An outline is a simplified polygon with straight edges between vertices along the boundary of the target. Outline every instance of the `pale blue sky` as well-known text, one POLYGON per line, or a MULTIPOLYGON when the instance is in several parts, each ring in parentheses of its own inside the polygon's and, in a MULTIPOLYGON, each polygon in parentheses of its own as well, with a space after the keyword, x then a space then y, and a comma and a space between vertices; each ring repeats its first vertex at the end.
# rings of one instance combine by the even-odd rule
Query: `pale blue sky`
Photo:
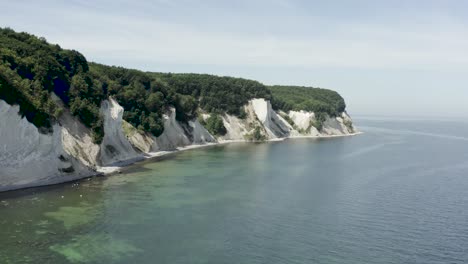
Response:
POLYGON ((26 31, 45 38, 64 47, 79 50, 91 61, 152 71, 209 73, 255 79, 267 84, 289 84, 322 87, 337 90, 345 97, 350 114, 375 114, 413 116, 457 116, 468 117, 468 1, 430 0, 396 1, 359 0, 325 1, 287 0, 210 0, 206 1, 180 0, 127 1, 119 0, 74 1, 42 0, 0 0, 1 9, 0 26, 7 26, 19 31, 26 31))

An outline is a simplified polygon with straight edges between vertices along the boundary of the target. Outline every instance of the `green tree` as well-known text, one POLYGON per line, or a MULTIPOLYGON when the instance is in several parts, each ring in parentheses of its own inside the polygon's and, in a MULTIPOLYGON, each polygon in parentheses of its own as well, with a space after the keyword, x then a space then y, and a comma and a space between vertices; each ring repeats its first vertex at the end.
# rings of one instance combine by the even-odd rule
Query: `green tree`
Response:
POLYGON ((222 136, 226 134, 228 132, 227 131, 224 125, 223 120, 219 115, 215 114, 211 114, 209 118, 206 119, 205 124, 206 129, 212 134, 215 135, 222 136))
POLYGON ((145 106, 148 111, 153 112, 159 111, 163 108, 164 104, 164 96, 161 92, 157 91, 159 92, 152 93, 149 95, 145 101, 145 106))

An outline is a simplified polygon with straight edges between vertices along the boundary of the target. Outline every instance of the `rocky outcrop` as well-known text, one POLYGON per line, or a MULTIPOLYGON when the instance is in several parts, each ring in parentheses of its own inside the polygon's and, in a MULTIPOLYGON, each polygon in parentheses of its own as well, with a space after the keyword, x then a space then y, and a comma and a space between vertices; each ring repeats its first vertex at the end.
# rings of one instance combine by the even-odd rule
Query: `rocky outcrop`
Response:
POLYGON ((123 115, 124 109, 113 99, 111 98, 102 102, 101 111, 104 121, 104 137, 101 144, 100 153, 100 160, 102 165, 105 166, 127 163, 134 161, 143 159, 143 155, 139 154, 133 147, 123 132, 123 115))
POLYGON ((223 123, 226 129, 227 133, 224 135, 218 138, 218 140, 223 141, 240 141, 245 140, 245 135, 248 134, 250 129, 249 124, 255 122, 255 120, 243 120, 235 116, 229 115, 227 114, 222 117, 223 119, 223 123))
POLYGON ((324 123, 323 126, 322 133, 325 135, 346 135, 354 133, 355 131, 351 118, 348 116, 346 112, 343 112, 341 116, 339 117, 332 118, 328 117, 324 123))
MULTIPOLYGON (((276 112, 272 109, 270 102, 264 99, 252 99, 244 108, 246 115, 243 119, 227 114, 221 115, 227 134, 217 137, 211 135, 196 119, 185 123, 177 121, 175 109, 170 109, 164 116, 164 132, 158 137, 140 131, 122 119, 124 110, 114 99, 110 98, 102 103, 101 112, 103 118, 105 135, 100 145, 93 143, 90 130, 73 117, 66 108, 53 128, 53 134, 41 134, 36 127, 18 114, 19 106, 11 106, 0 99, 0 191, 69 181, 94 175, 100 171, 111 171, 112 166, 122 166, 164 151, 173 151, 188 146, 223 142, 252 140, 252 135, 256 133, 266 140, 276 140, 290 137, 350 135, 355 132, 351 119, 344 111, 340 117, 328 117, 323 124, 323 128, 320 132, 312 125, 316 122, 314 113, 302 111, 276 112)), ((203 119, 209 118, 209 114, 204 114, 203 119)))
POLYGON ((193 120, 195 121, 189 121, 188 123, 189 129, 189 133, 191 136, 191 144, 200 144, 213 143, 217 142, 217 141, 214 136, 209 133, 206 129, 206 128, 202 126, 198 120, 193 120))
POLYGON ((189 121, 188 123, 177 122, 175 109, 171 109, 168 113, 163 116, 164 120, 164 132, 159 137, 155 137, 151 134, 139 131, 130 124, 124 121, 123 126, 123 130, 130 143, 136 148, 145 153, 152 153, 160 151, 170 151, 175 150, 180 147, 184 147, 190 145, 199 144, 214 143, 218 141, 200 124, 198 120, 189 121))
POLYGON ((153 144, 154 144, 154 138, 148 133, 143 133, 139 131, 134 127, 130 124, 124 120, 123 120, 122 124, 122 128, 125 135, 129 141, 134 147, 140 151, 140 152, 147 153, 151 152, 153 144))
POLYGON ((254 112, 266 131, 269 139, 281 138, 288 137, 290 133, 293 129, 291 125, 289 124, 272 109, 270 102, 264 99, 254 99, 249 102, 250 106, 251 105, 254 112))
POLYGON ((187 136, 186 131, 182 125, 176 120, 176 114, 175 109, 171 109, 167 115, 164 115, 165 122, 164 123, 164 131, 158 138, 154 138, 154 142, 151 151, 153 152, 157 151, 174 150, 181 146, 188 146, 191 142, 190 138, 187 136))
POLYGON ((19 106, 10 106, 0 99, 0 191, 15 189, 46 184, 50 184, 74 180, 91 175, 96 173, 92 166, 86 166, 83 161, 69 154, 66 150, 67 146, 72 144, 71 136, 69 131, 65 130, 57 124, 53 128, 53 133, 49 134, 43 134, 33 125, 19 115, 19 106))
POLYGON ((312 125, 315 119, 315 115, 313 112, 301 111, 291 111, 287 114, 286 115, 293 121, 296 132, 293 136, 319 136, 320 132, 312 125))
POLYGON ((226 135, 218 138, 218 140, 228 141, 231 140, 245 140, 248 135, 252 133, 255 127, 261 127, 260 131, 267 140, 272 140, 285 138, 304 137, 320 137, 331 136, 350 135, 355 133, 355 129, 349 116, 344 111, 340 117, 327 117, 320 132, 314 125, 316 124, 316 118, 314 112, 300 111, 289 111, 289 113, 285 113, 281 111, 276 112, 272 108, 270 102, 264 99, 252 99, 244 109, 247 114, 246 119, 240 119, 234 116, 224 115, 223 120, 227 131, 226 135))

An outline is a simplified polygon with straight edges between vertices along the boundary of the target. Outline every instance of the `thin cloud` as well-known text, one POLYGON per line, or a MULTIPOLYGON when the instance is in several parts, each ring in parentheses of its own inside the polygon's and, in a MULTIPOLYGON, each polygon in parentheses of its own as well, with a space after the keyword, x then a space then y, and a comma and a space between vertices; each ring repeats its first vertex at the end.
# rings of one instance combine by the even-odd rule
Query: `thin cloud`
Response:
POLYGON ((174 1, 142 1, 134 2, 121 0, 81 1, 65 1, 53 0, 35 1, 26 0, 2 2, 2 8, 9 11, 0 16, 0 25, 46 37, 50 41, 66 48, 79 50, 90 60, 106 64, 114 64, 147 70, 170 71, 176 72, 187 71, 223 74, 256 79, 266 83, 292 83, 325 87, 338 90, 349 99, 349 106, 358 108, 362 114, 368 109, 381 108, 389 112, 402 111, 430 111, 438 113, 444 110, 453 113, 467 111, 466 100, 468 96, 465 85, 468 81, 465 72, 468 66, 468 23, 463 14, 456 16, 456 2, 447 3, 445 8, 435 8, 426 2, 408 1, 413 7, 407 9, 392 2, 391 9, 386 6, 387 2, 361 0, 357 6, 353 4, 334 5, 330 3, 292 0, 224 1, 207 0, 203 1, 180 0, 174 1), (400 103, 397 110, 394 106, 394 102, 400 103))
MULTIPOLYGON (((296 25, 303 28, 304 35, 296 34, 285 37, 273 30, 259 34, 253 34, 233 31, 225 32, 221 30, 215 31, 193 25, 144 16, 138 17, 113 12, 107 13, 101 12, 102 4, 91 2, 80 3, 70 8, 61 2, 52 2, 53 6, 39 5, 25 11, 22 15, 30 17, 31 21, 18 20, 3 16, 1 23, 36 33, 45 35, 48 39, 65 47, 79 50, 92 59, 118 56, 127 60, 146 61, 146 64, 167 63, 216 65, 255 66, 280 65, 294 67, 402 68, 417 69, 439 69, 448 70, 468 66, 468 31, 464 24, 442 19, 429 23, 411 24, 411 21, 404 21, 397 24, 385 24, 333 23, 316 17, 311 20, 315 25, 330 25, 325 29, 314 29, 312 32, 303 25, 296 25), (35 32, 36 23, 31 20, 42 21, 39 32, 35 32), (61 17, 66 18, 58 23, 61 17), (47 28, 53 24, 52 30, 47 28)), ((273 4, 293 8, 293 1, 277 0, 273 4)), ((161 0, 152 3, 152 7, 170 4, 161 0)), ((149 3, 142 3, 139 8, 150 7, 149 3)), ((254 22, 247 18, 245 27, 254 22)), ((223 14, 218 14, 221 22, 223 14)), ((278 25, 277 21, 270 22, 278 25)))

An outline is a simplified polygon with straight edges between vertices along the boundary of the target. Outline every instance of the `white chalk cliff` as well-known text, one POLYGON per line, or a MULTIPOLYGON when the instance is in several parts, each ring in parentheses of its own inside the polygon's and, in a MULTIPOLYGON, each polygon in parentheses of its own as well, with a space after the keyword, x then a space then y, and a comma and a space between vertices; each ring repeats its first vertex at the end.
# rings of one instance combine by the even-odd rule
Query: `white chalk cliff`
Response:
POLYGON ((102 102, 101 109, 101 113, 104 119, 104 137, 102 143, 101 142, 100 155, 101 165, 105 166, 126 163, 143 158, 143 155, 139 154, 125 136, 122 128, 123 124, 123 115, 124 109, 113 99, 111 98, 102 102))
POLYGON ((87 166, 77 158, 71 155, 66 151, 67 145, 66 141, 70 139, 70 133, 58 125, 54 125, 52 134, 41 134, 36 127, 18 114, 19 110, 19 106, 10 106, 0 99, 0 191, 46 184, 51 184, 65 181, 69 181, 89 176, 96 173, 92 166, 87 166))
MULTIPOLYGON (((33 125, 19 115, 19 107, 9 105, 0 99, 0 191, 64 182, 95 175, 110 166, 123 166, 144 158, 153 156, 161 151, 171 151, 190 146, 235 141, 247 141, 256 129, 268 140, 308 136, 314 137, 348 135, 356 133, 350 118, 344 111, 339 117, 327 117, 320 132, 314 127, 315 117, 314 113, 302 111, 276 112, 272 109, 270 102, 264 99, 252 99, 244 108, 247 116, 243 119, 225 114, 222 118, 227 134, 217 137, 212 135, 196 120, 185 123, 178 122, 175 117, 175 110, 171 109, 164 116, 164 132, 158 137, 140 131, 122 119, 124 110, 114 99, 110 98, 101 104, 101 113, 103 117, 105 137, 100 145, 93 144, 90 131, 66 110, 53 127, 53 133, 43 134, 33 125)), ((203 119, 209 118, 209 114, 204 114, 203 119)))

